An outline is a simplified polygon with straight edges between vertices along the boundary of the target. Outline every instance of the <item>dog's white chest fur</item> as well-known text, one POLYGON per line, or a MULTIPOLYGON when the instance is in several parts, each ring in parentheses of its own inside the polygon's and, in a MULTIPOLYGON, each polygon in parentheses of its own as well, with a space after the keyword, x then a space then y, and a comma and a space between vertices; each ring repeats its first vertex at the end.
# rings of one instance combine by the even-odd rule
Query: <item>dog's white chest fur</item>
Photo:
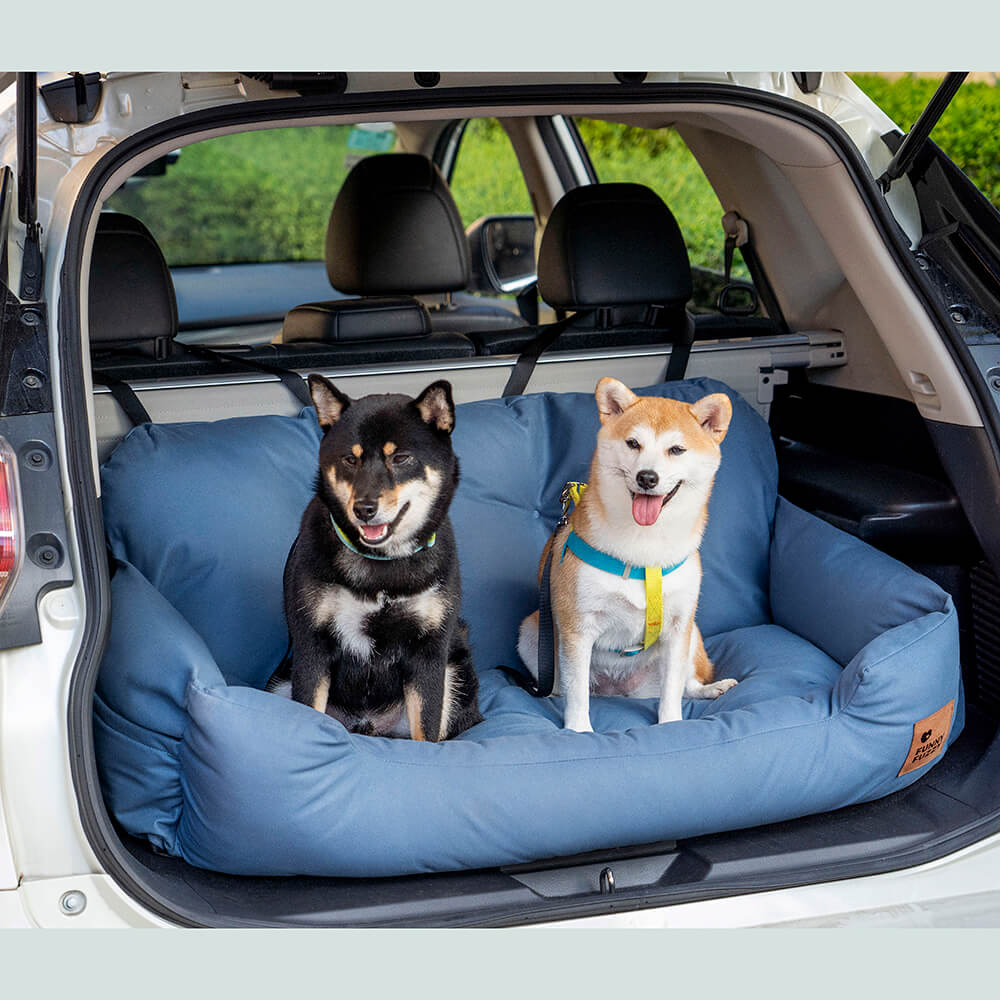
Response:
POLYGON ((360 660, 367 661, 374 653, 374 641, 366 629, 371 617, 390 607, 402 611, 412 617, 422 632, 429 632, 440 627, 450 609, 450 604, 436 585, 414 595, 391 597, 380 591, 374 600, 361 598, 348 588, 334 585, 326 588, 314 605, 313 620, 317 628, 332 628, 337 634, 343 646, 360 660))
POLYGON ((642 646, 645 634, 647 606, 645 580, 625 579, 589 565, 579 567, 577 588, 578 607, 593 625, 595 634, 591 657, 591 686, 595 693, 626 693, 639 697, 655 697, 658 693, 657 676, 649 667, 653 652, 665 633, 689 620, 697 597, 697 574, 694 562, 685 564, 661 578, 663 609, 661 637, 650 649, 625 657, 620 651, 642 646))

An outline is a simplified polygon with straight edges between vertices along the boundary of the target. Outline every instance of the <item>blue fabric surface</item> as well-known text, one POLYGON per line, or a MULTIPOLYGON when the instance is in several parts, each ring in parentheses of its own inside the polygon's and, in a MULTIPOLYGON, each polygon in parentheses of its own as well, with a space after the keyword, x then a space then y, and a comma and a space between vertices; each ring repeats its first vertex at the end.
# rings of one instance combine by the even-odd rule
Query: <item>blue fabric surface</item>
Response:
MULTIPOLYGON (((516 626, 535 606, 537 557, 558 516, 560 487, 568 479, 585 479, 599 420, 590 394, 539 395, 461 405, 454 438, 463 476, 452 510, 462 564, 465 614, 481 679, 483 723, 448 744, 434 745, 357 736, 313 710, 258 690, 280 658, 287 638, 281 614, 281 569, 311 488, 319 435, 312 413, 184 425, 152 425, 134 429, 102 470, 108 536, 121 564, 112 582, 112 629, 95 699, 95 737, 108 806, 126 829, 199 866, 245 874, 388 875, 484 866, 756 825, 877 798, 917 780, 934 762, 898 779, 917 722, 956 700, 951 740, 962 727, 957 621, 950 599, 936 584, 776 497, 777 468, 767 426, 745 402, 730 391, 735 406, 702 550, 704 577, 698 619, 719 676, 735 676, 741 683, 716 701, 684 702, 684 722, 656 726, 655 701, 593 698, 594 735, 563 732, 561 699, 535 700, 493 667, 516 662, 516 626)), ((691 400, 726 387, 699 379, 641 391, 691 400)))

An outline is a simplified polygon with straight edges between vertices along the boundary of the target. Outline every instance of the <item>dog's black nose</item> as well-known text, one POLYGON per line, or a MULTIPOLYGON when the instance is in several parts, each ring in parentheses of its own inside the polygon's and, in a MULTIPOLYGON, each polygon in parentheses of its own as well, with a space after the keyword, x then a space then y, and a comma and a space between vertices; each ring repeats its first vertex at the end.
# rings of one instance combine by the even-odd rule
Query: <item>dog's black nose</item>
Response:
POLYGON ((367 522, 371 520, 376 514, 378 507, 378 502, 374 500, 357 500, 353 505, 353 510, 355 515, 360 521, 367 522))
POLYGON ((655 471, 649 470, 641 470, 636 475, 636 481, 640 488, 646 490, 651 490, 658 484, 658 475, 655 471))

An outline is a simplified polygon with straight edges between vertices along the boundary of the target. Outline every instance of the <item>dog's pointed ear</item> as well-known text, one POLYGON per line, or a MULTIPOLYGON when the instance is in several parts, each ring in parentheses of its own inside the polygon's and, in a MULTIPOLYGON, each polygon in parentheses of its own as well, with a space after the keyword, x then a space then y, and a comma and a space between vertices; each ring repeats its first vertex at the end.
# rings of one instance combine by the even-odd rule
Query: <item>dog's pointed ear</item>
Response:
POLYGON ((628 407, 636 402, 638 398, 630 389, 617 379, 610 377, 604 377, 598 382, 595 393, 601 424, 605 423, 610 419, 620 414, 628 407))
POLYGON ((726 435, 732 416, 732 405, 728 396, 724 393, 715 393, 702 398, 690 406, 690 411, 701 427, 711 435, 716 443, 721 443, 726 435))
POLYGON ((424 422, 440 431, 450 434, 455 427, 455 408, 452 396, 452 386, 447 380, 439 380, 428 386, 414 402, 415 406, 424 422))
POLYGON ((322 375, 312 373, 308 378, 309 389, 321 428, 325 433, 335 423, 350 404, 351 400, 322 375))

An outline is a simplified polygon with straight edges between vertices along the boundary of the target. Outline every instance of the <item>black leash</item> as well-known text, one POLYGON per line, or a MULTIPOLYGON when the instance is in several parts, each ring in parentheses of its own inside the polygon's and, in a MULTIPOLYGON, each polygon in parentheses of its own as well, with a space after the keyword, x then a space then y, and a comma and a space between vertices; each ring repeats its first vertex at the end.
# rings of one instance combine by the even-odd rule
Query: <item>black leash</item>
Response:
POLYGON ((562 512, 553 533, 553 542, 542 567, 539 588, 537 655, 537 677, 532 677, 524 671, 503 665, 499 668, 509 675, 522 687, 536 697, 547 697, 553 692, 555 677, 555 649, 556 641, 554 621, 552 616, 550 575, 552 559, 555 549, 555 534, 568 523, 571 500, 571 487, 576 483, 567 483, 561 494, 562 512))
POLYGON ((553 553, 556 546, 552 545, 543 567, 539 590, 538 649, 537 667, 538 676, 531 693, 538 697, 548 697, 553 691, 555 675, 555 632, 551 606, 550 571, 553 553))
POLYGON ((539 589, 539 606, 537 664, 537 678, 532 676, 524 667, 512 667, 500 664, 498 668, 534 697, 548 697, 553 692, 555 675, 555 632, 551 609, 550 580, 550 570, 552 558, 551 548, 543 566, 539 589))
MULTIPOLYGON (((288 640, 285 651, 280 662, 271 675, 263 689, 267 692, 272 692, 283 683, 291 680, 292 648, 292 638, 289 630, 288 640)), ((290 547, 285 563, 285 570, 287 570, 288 564, 296 547, 298 540, 298 534, 290 547)), ((284 580, 284 570, 282 575, 284 580)))

